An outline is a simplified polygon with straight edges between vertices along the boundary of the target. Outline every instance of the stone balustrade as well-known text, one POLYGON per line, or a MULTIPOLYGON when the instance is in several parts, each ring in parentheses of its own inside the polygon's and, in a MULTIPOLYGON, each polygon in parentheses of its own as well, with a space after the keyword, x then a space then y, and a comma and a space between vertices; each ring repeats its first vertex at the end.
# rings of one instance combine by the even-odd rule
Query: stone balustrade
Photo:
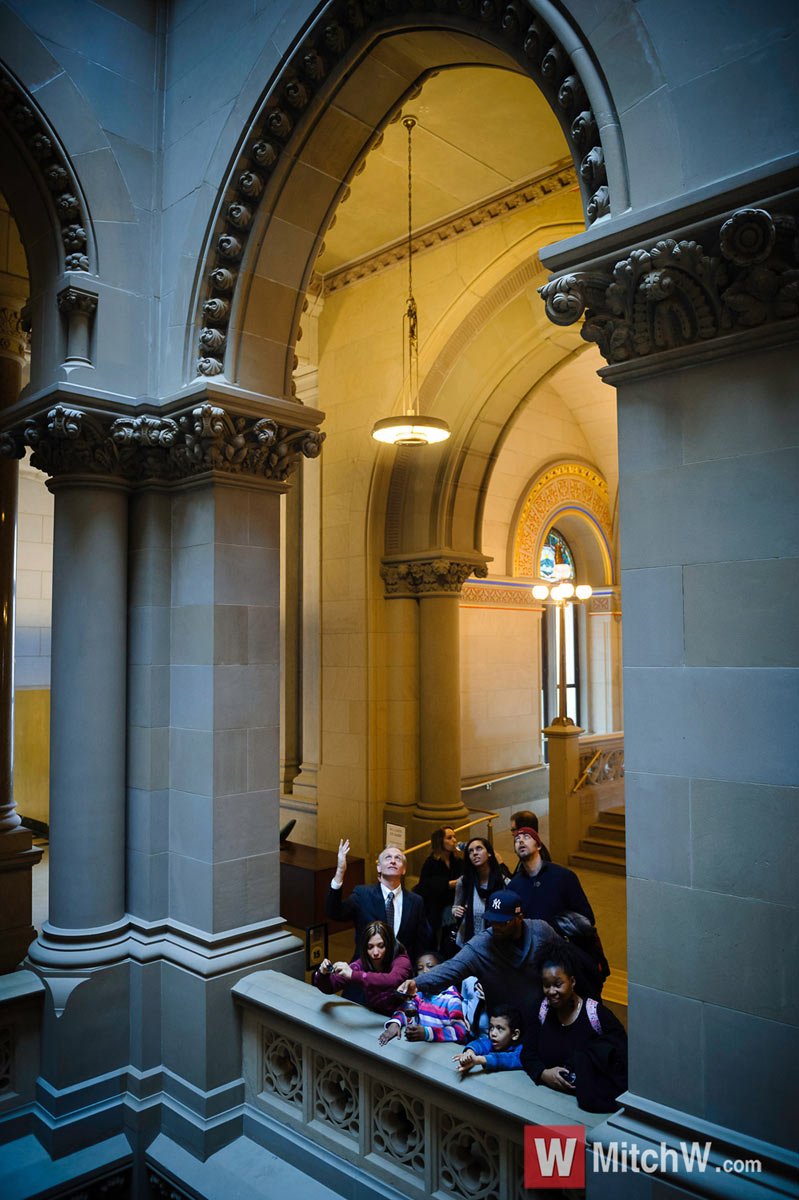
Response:
POLYGON ((624 735, 623 730, 602 735, 587 735, 579 737, 579 761, 580 777, 588 769, 588 774, 582 786, 598 787, 607 784, 622 782, 624 777, 624 735))
POLYGON ((361 1197, 451 1197, 469 1200, 527 1200, 533 1194, 523 1187, 524 1126, 584 1124, 587 1132, 606 1118, 580 1111, 574 1099, 534 1085, 523 1071, 484 1074, 478 1071, 459 1080, 451 1060, 457 1046, 395 1039, 382 1049, 377 1042, 384 1019, 339 997, 327 997, 304 983, 270 970, 247 975, 232 990, 242 1012, 245 1091, 244 1134, 292 1163, 317 1164, 310 1173, 335 1190, 361 1197))

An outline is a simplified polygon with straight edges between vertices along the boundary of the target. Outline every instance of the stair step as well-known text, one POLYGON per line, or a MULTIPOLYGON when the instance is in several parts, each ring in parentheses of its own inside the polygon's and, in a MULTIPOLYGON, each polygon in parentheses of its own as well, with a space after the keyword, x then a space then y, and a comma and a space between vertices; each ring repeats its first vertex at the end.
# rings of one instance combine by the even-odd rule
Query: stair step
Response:
POLYGON ((618 826, 625 826, 625 810, 624 806, 617 806, 603 810, 598 815, 599 819, 618 826))
POLYGON ((569 865, 575 868, 581 868, 589 870, 596 870, 619 875, 626 876, 626 864, 624 860, 599 853, 590 854, 578 852, 569 856, 569 865))
POLYGON ((604 838, 607 840, 623 844, 625 841, 625 830, 622 826, 599 821, 589 825, 588 836, 604 838))
POLYGON ((580 851, 586 853, 598 853, 623 860, 625 859, 625 846, 623 842, 619 843, 603 838, 586 838, 580 840, 580 851))

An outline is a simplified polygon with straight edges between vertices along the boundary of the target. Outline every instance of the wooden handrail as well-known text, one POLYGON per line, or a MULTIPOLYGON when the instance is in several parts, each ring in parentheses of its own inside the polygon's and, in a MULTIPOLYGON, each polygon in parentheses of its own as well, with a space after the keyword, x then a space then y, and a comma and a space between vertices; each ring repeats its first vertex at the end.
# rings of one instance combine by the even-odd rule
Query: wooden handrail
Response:
MULTIPOLYGON (((466 811, 483 813, 484 815, 464 824, 452 827, 455 833, 467 829, 488 819, 489 831, 490 833, 491 823, 493 819, 499 816, 498 812, 490 810, 485 810, 478 808, 470 808, 466 811)), ((406 856, 431 844, 430 838, 428 840, 411 847, 404 850, 406 856)))
POLYGON ((599 748, 593 756, 584 771, 580 779, 572 789, 572 793, 576 793, 585 781, 593 765, 600 756, 602 752, 602 748, 599 748))

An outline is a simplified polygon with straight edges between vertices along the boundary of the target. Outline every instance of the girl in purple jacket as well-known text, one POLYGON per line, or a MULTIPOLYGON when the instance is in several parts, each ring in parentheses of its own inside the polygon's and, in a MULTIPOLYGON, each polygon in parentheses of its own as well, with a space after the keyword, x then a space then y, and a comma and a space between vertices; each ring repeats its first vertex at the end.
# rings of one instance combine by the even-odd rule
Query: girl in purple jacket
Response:
POLYGON ((382 921, 373 921, 365 927, 359 944, 360 956, 351 963, 324 960, 312 978, 312 984, 328 995, 345 988, 345 993, 374 1011, 388 1015, 393 1013, 397 1005, 396 989, 400 983, 411 977, 412 969, 409 957, 401 943, 396 942, 393 931, 382 921))

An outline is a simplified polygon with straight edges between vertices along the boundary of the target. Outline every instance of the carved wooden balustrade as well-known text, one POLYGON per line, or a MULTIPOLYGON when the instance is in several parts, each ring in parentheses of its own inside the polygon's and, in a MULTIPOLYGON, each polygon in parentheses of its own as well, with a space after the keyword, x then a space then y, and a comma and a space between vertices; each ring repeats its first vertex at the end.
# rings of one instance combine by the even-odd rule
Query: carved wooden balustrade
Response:
POLYGON ((523 1187, 524 1125, 585 1124, 587 1133, 604 1118, 578 1110, 575 1099, 534 1085, 522 1071, 457 1078, 451 1056, 458 1049, 450 1043, 410 1043, 397 1039, 380 1049, 377 1041, 384 1019, 337 997, 327 997, 295 979, 269 971, 248 975, 233 990, 242 1012, 245 1091, 244 1133, 267 1149, 290 1160, 337 1191, 373 1197, 450 1197, 462 1200, 527 1200, 533 1193, 523 1187))

